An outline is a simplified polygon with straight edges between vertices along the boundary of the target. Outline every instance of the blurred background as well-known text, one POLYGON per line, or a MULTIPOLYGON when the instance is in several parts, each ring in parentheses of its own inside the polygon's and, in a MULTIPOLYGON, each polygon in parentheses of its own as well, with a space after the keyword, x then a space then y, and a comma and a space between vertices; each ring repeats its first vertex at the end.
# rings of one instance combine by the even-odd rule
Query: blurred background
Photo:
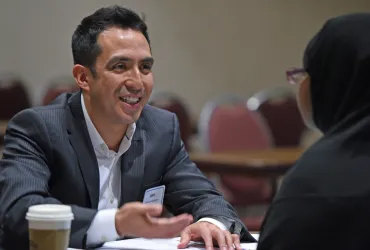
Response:
POLYGON ((193 116, 197 117, 206 101, 225 92, 234 92, 249 96, 264 88, 285 85, 285 71, 287 67, 301 66, 303 51, 308 41, 328 18, 345 13, 370 10, 370 0, 323 0, 319 1, 297 0, 124 0, 117 1, 107 0, 65 0, 61 1, 39 0, 28 1, 18 0, 1 0, 0 17, 1 40, 0 53, 0 72, 12 72, 21 76, 24 80, 33 105, 39 105, 50 80, 58 75, 70 75, 73 64, 70 45, 72 33, 83 17, 90 14, 98 8, 112 4, 120 4, 145 14, 155 58, 155 89, 173 92, 186 99, 193 116))
MULTIPOLYGON (((209 176, 235 206, 268 204, 277 188, 281 175, 292 165, 302 150, 319 138, 321 133, 306 129, 299 115, 294 96, 295 88, 287 84, 285 72, 289 67, 302 67, 302 56, 306 44, 328 18, 351 12, 366 12, 370 10, 370 0, 215 0, 104 0, 65 0, 61 1, 41 0, 26 1, 16 0, 0 0, 0 28, 1 32, 0 61, 0 127, 5 131, 7 121, 17 112, 24 108, 49 104, 58 94, 76 89, 70 72, 73 66, 71 47, 71 36, 80 21, 100 7, 116 4, 131 8, 143 15, 148 25, 155 61, 154 70, 155 86, 151 104, 167 109, 178 114, 182 136, 192 158, 202 170, 214 169, 218 174, 209 176), (260 166, 284 162, 284 171, 257 176, 250 172, 233 172, 232 164, 240 168, 249 159, 242 158, 257 150, 266 150, 253 156, 246 169, 258 161, 260 166), (220 156, 215 157, 210 153, 238 151, 239 155, 220 156)), ((258 230, 258 219, 253 222, 246 221, 252 228, 255 222, 258 230)))

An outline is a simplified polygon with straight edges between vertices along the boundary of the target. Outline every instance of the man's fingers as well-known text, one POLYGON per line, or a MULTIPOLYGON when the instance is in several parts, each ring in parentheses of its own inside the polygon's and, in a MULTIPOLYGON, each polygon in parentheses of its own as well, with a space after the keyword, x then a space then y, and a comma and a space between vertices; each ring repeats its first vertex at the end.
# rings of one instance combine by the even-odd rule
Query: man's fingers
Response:
POLYGON ((232 234, 231 236, 233 240, 234 245, 236 250, 242 250, 242 248, 240 244, 240 236, 236 234, 232 234))
POLYGON ((182 215, 170 218, 151 218, 150 216, 149 220, 152 229, 155 235, 155 237, 173 237, 177 235, 189 225, 190 225, 193 219, 192 216, 184 214, 185 215, 182 215))
POLYGON ((225 236, 226 244, 228 247, 228 249, 234 249, 233 242, 233 240, 231 234, 228 230, 224 230, 226 231, 223 231, 225 236))
POLYGON ((150 216, 160 216, 163 210, 163 206, 159 204, 143 204, 138 208, 141 212, 146 213, 150 216))
POLYGON ((178 243, 178 248, 181 249, 186 248, 188 245, 191 239, 191 231, 190 229, 186 229, 182 232, 181 237, 181 239, 179 245, 178 243))
POLYGON ((207 227, 203 227, 201 231, 200 230, 200 234, 205 244, 206 248, 207 249, 211 249, 213 250, 213 240, 211 232, 207 227))
POLYGON ((227 250, 227 245, 225 240, 225 236, 223 232, 224 231, 219 230, 219 228, 212 230, 212 234, 214 238, 217 242, 220 249, 223 250, 227 250))
POLYGON ((182 224, 188 225, 193 222, 193 218, 191 215, 185 214, 183 214, 181 215, 169 218, 150 218, 151 223, 155 226, 168 226, 168 225, 172 226, 176 224, 179 224, 184 225, 182 224))
POLYGON ((178 236, 178 234, 182 231, 191 224, 190 223, 189 221, 180 221, 171 226, 168 226, 169 235, 166 237, 173 237, 178 236))
POLYGON ((179 221, 183 221, 189 224, 193 222, 193 216, 188 214, 182 214, 180 215, 169 218, 171 219, 169 220, 176 221, 174 222, 179 221))

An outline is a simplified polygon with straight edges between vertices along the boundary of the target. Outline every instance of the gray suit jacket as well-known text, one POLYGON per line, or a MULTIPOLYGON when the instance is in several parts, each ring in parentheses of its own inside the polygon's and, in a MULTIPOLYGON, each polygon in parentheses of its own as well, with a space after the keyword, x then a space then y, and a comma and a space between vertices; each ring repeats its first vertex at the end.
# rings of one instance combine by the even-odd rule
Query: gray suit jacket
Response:
MULTIPOLYGON (((97 211, 99 196, 99 176, 97 160, 89 137, 80 102, 80 92, 72 94, 63 94, 51 105, 24 110, 15 116, 9 123, 4 140, 3 158, 0 162, 0 248, 9 249, 28 249, 28 233, 25 215, 29 206, 42 203, 71 205, 75 218, 72 224, 70 247, 85 248, 86 232, 97 211)), ((245 241, 254 241, 232 208, 215 189, 211 182, 201 173, 191 161, 180 138, 178 122, 174 114, 151 106, 146 105, 138 121, 130 149, 122 156, 121 175, 122 188, 120 205, 134 201, 142 201, 145 189, 160 185, 166 185, 164 204, 172 214, 191 213, 196 221, 204 216, 218 219, 230 228, 231 232, 240 233, 245 241)))

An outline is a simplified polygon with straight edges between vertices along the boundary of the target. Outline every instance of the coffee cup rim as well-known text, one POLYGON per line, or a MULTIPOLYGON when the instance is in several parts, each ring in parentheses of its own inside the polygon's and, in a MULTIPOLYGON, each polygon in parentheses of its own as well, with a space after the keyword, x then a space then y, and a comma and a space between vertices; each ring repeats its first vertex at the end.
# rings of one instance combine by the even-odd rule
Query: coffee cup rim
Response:
POLYGON ((72 212, 71 207, 67 205, 49 204, 42 204, 40 205, 36 205, 29 207, 26 217, 27 220, 42 221, 58 221, 73 220, 74 216, 72 212))

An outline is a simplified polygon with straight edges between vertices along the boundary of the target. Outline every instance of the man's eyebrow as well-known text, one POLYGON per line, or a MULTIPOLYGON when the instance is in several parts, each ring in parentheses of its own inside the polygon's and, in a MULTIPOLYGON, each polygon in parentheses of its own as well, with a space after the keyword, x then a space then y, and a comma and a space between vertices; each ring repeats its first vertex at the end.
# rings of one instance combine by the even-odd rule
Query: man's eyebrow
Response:
POLYGON ((142 59, 142 62, 148 63, 152 63, 153 65, 154 61, 154 58, 152 57, 144 57, 146 58, 142 59))
POLYGON ((111 58, 107 63, 107 65, 111 65, 116 63, 118 62, 133 61, 130 58, 122 56, 115 56, 111 58))
MULTIPOLYGON (((115 56, 111 58, 107 63, 107 65, 111 65, 119 62, 128 62, 133 60, 129 58, 124 56, 115 56)), ((152 57, 146 57, 142 59, 141 62, 148 63, 149 63, 153 64, 154 62, 154 58, 152 57)))

